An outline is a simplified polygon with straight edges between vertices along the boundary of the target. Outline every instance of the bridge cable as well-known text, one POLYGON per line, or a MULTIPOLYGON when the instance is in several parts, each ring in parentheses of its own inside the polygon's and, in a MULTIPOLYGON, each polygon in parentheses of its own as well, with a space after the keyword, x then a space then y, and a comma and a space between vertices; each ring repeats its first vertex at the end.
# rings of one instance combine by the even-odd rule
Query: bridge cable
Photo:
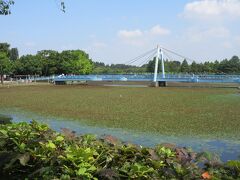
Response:
POLYGON ((157 49, 155 48, 145 53, 130 60, 124 63, 124 64, 129 65, 130 65, 139 60, 151 53, 157 49))
POLYGON ((167 49, 163 47, 161 47, 163 50, 168 51, 168 52, 173 54, 184 59, 189 60, 190 60, 191 62, 196 61, 192 59, 182 55, 178 53, 171 50, 167 49))
POLYGON ((131 60, 127 63, 125 64, 132 64, 141 59, 145 57, 149 54, 155 51, 156 49, 157 48, 153 49, 135 58, 131 60))
POLYGON ((140 67, 145 64, 151 60, 153 60, 156 54, 155 52, 153 53, 142 61, 137 65, 140 66, 140 67))
POLYGON ((174 59, 176 58, 174 58, 168 53, 166 52, 168 51, 163 51, 165 56, 169 59, 168 60, 172 61, 176 61, 174 59))

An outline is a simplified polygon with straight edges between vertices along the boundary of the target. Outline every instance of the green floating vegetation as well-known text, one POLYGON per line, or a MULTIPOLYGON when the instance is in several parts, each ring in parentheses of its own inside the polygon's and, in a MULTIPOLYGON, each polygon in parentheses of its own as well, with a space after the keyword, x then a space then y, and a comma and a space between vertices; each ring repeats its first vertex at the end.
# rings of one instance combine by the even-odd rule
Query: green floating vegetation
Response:
POLYGON ((41 85, 35 85, 33 86, 22 86, 6 88, 0 88, 0 111, 4 112, 7 108, 10 115, 16 108, 23 111, 35 113, 41 116, 47 116, 71 120, 72 119, 91 126, 114 128, 119 128, 127 130, 134 130, 147 133, 154 133, 162 135, 184 136, 209 138, 214 139, 225 139, 238 140, 240 129, 240 113, 239 109, 240 105, 240 96, 236 96, 239 90, 227 88, 187 88, 173 87, 159 88, 107 87, 85 86, 63 86, 41 85))
POLYGON ((159 145, 154 148, 149 148, 121 142, 112 136, 108 136, 98 139, 93 135, 88 135, 78 136, 73 132, 64 128, 62 133, 55 132, 46 125, 34 121, 30 123, 17 123, 0 125, 0 174, 2 179, 60 179, 62 180, 75 179, 162 179, 236 179, 240 178, 240 161, 230 161, 224 164, 220 162, 216 156, 212 156, 208 153, 196 153, 184 148, 175 147, 174 145, 159 145))
POLYGON ((4 115, 1 115, 0 113, 0 124, 7 124, 11 123, 12 118, 8 116, 4 115))

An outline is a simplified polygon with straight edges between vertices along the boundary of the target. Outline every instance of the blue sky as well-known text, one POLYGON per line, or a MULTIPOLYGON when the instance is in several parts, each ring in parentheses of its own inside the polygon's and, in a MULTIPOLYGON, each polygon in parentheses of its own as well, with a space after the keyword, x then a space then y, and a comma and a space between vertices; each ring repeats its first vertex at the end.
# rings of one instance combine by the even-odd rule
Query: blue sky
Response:
POLYGON ((21 55, 26 54, 35 54, 38 50, 51 49, 60 51, 68 49, 83 49, 88 53, 93 60, 108 63, 122 63, 153 48, 158 44, 167 48, 174 50, 199 62, 202 61, 229 58, 234 55, 240 55, 240 0, 169 0, 169 1, 157 0, 65 0, 66 8, 66 13, 62 13, 59 9, 60 0, 16 0, 11 16, 0 16, 1 27, 0 30, 0 41, 10 43, 12 47, 18 47, 21 55))

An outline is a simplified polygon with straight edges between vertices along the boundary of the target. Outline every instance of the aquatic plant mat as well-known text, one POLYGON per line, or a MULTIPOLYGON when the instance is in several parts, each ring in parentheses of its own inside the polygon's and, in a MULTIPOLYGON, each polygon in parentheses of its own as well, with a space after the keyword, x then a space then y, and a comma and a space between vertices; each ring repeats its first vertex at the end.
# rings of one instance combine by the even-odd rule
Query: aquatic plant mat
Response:
POLYGON ((0 124, 6 124, 10 123, 12 119, 11 116, 4 115, 0 114, 0 124))
POLYGON ((240 178, 240 161, 235 160, 225 163, 221 163, 217 157, 208 153, 196 153, 186 148, 178 147, 171 145, 158 145, 154 148, 150 148, 124 143, 111 136, 106 136, 98 139, 92 135, 75 136, 77 135, 69 129, 63 128, 61 133, 55 132, 46 125, 34 121, 29 124, 25 122, 16 124, 16 123, 4 125, 0 125, 0 174, 2 179, 61 179, 65 180, 72 179, 230 179, 228 180, 240 178))
POLYGON ((152 132, 167 135, 173 135, 177 136, 182 135, 197 137, 226 138, 239 140, 240 124, 240 94, 238 89, 228 88, 183 88, 179 87, 153 88, 119 87, 79 86, 70 86, 36 85, 34 86, 6 87, 0 87, 0 108, 17 108, 22 110, 34 112, 40 115, 60 117, 67 119, 74 119, 92 126, 116 128, 135 130, 142 132, 152 132))
POLYGON ((240 154, 240 141, 236 140, 223 138, 199 137, 166 135, 158 133, 152 132, 143 132, 139 131, 116 128, 101 127, 88 125, 82 122, 77 120, 65 119, 63 118, 38 115, 34 113, 11 108, 12 109, 0 109, 0 114, 2 113, 6 117, 11 117, 13 122, 17 123, 22 122, 30 122, 34 119, 42 123, 47 124, 54 130, 61 132, 61 128, 66 128, 70 129, 74 131, 79 135, 84 134, 94 134, 98 137, 105 135, 111 135, 116 137, 122 141, 128 142, 149 147, 153 147, 157 144, 164 143, 168 143, 183 147, 190 147, 196 152, 200 152, 205 151, 217 154, 221 159, 221 160, 225 162, 229 160, 234 160, 238 158, 240 154))

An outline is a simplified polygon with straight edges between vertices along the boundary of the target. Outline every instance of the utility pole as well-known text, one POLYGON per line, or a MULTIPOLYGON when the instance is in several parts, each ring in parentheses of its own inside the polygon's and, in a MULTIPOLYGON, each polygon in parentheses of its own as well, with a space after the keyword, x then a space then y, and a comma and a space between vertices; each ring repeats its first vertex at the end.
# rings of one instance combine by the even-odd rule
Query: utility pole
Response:
POLYGON ((160 49, 158 44, 157 48, 157 52, 155 62, 155 64, 154 77, 153 81, 155 84, 155 86, 158 86, 157 78, 158 70, 158 64, 160 53, 160 49))

